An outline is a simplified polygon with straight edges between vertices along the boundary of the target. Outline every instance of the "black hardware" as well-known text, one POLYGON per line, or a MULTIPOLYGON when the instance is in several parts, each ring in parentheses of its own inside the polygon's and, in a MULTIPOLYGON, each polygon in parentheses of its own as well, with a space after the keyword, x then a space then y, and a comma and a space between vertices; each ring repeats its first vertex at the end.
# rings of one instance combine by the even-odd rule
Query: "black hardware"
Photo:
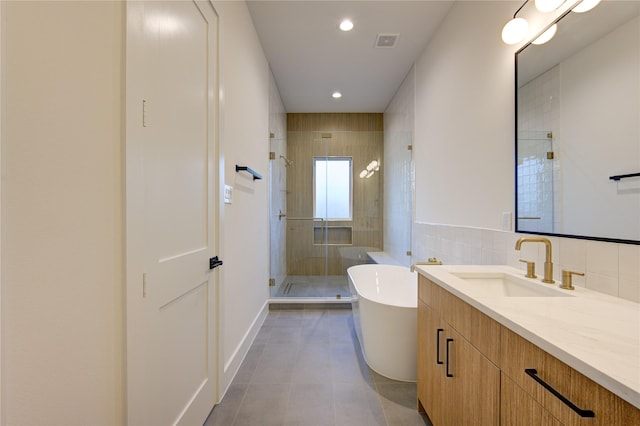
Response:
POLYGON ((639 177, 640 175, 640 173, 633 173, 629 174, 621 175, 610 176, 609 178, 610 180, 619 181, 622 179, 626 178, 635 177, 639 177))
POLYGON ((252 175, 253 176, 253 180, 257 180, 262 179, 262 176, 258 173, 247 166, 242 166, 236 165, 235 168, 236 172, 245 171, 252 175))
POLYGON ((595 413, 590 410, 585 410, 581 409, 575 405, 565 397, 552 387, 537 376, 537 369, 525 369, 525 373, 531 377, 537 382, 559 399, 565 404, 582 417, 588 417, 590 418, 595 417, 595 413))
POLYGON ((436 355, 436 360, 437 364, 443 364, 443 360, 442 362, 439 357, 440 351, 440 333, 445 330, 438 328, 437 331, 437 336, 436 355))
POLYGON ((223 265, 223 261, 221 260, 219 260, 218 256, 215 256, 211 258, 210 259, 209 269, 211 270, 219 266, 223 265))
POLYGON ((449 343, 453 342, 454 339, 450 338, 447 338, 446 341, 446 377, 455 377, 449 371, 449 367, 450 363, 449 356, 450 351, 449 348, 449 343))

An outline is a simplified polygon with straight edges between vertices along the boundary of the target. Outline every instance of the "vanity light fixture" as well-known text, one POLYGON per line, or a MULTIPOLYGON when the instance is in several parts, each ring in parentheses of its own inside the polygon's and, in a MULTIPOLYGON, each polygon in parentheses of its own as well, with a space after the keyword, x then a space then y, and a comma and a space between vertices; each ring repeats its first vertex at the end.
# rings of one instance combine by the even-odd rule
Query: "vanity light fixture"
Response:
POLYGON ((523 7, 527 4, 529 0, 525 0, 525 2, 518 8, 514 14, 512 19, 504 25, 502 32, 502 39, 505 43, 510 45, 518 43, 523 40, 526 36, 528 32, 528 22, 523 18, 518 18, 517 15, 523 7))
POLYGON ((573 12, 581 13, 586 12, 592 9, 597 6, 600 2, 602 0, 584 0, 572 9, 573 12))
POLYGON ((544 13, 553 11, 560 7, 565 1, 566 0, 535 0, 535 5, 537 10, 544 13))
POLYGON ((372 160, 366 167, 366 169, 362 170, 359 175, 360 178, 364 178, 368 179, 374 175, 376 171, 379 171, 380 167, 380 162, 376 160, 372 160))
POLYGON ((339 25, 339 29, 345 32, 349 31, 353 29, 354 25, 352 21, 348 19, 344 19, 339 25))
POLYGON ((379 170, 379 165, 378 161, 374 160, 367 165, 367 171, 372 172, 370 171, 375 171, 379 170))
MULTIPOLYGON (((526 19, 516 17, 517 15, 528 2, 530 0, 526 0, 517 10, 514 14, 512 19, 503 27, 502 34, 503 41, 507 44, 515 44, 521 42, 526 36, 528 32, 528 23, 526 19)), ((535 0, 535 6, 538 11, 543 12, 550 12, 560 7, 567 0, 535 0)), ((557 25, 554 25, 532 42, 535 44, 542 44, 547 42, 554 36, 557 29, 557 25)), ((584 0, 589 2, 593 1, 598 2, 601 0, 584 0)))
POLYGON ((557 24, 554 24, 548 29, 538 37, 534 40, 531 42, 536 45, 540 45, 546 43, 553 38, 556 33, 557 29, 557 24))

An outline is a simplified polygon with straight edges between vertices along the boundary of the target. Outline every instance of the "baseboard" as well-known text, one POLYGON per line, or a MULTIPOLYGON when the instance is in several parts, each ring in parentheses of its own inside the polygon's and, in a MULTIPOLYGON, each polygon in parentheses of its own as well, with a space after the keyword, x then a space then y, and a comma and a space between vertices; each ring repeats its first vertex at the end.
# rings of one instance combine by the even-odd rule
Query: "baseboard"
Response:
POLYGON ((224 366, 223 376, 219 382, 220 386, 220 391, 218 397, 218 403, 222 400, 232 382, 255 339, 267 316, 269 309, 269 302, 267 299, 258 314, 245 334, 241 342, 235 350, 230 359, 224 366))

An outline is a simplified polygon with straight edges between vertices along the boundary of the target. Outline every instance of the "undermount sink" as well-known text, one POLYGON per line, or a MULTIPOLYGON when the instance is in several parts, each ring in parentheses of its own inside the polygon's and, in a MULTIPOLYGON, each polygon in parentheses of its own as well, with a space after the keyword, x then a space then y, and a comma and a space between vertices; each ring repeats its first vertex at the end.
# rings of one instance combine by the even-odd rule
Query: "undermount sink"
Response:
POLYGON ((483 296, 504 297, 574 297, 564 290, 558 289, 555 285, 545 284, 535 280, 522 277, 504 272, 451 272, 451 274, 462 280, 470 285, 473 292, 483 296))

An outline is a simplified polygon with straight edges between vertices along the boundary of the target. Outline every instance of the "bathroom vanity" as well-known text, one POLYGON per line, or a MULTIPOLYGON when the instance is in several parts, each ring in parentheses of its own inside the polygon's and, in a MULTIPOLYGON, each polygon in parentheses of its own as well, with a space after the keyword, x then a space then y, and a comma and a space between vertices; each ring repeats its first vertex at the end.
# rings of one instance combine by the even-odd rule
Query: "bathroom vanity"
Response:
POLYGON ((435 426, 448 425, 640 425, 640 305, 581 288, 571 291, 558 289, 557 285, 542 284, 540 280, 524 278, 522 271, 506 266, 427 266, 418 268, 418 409, 426 411, 435 426))

